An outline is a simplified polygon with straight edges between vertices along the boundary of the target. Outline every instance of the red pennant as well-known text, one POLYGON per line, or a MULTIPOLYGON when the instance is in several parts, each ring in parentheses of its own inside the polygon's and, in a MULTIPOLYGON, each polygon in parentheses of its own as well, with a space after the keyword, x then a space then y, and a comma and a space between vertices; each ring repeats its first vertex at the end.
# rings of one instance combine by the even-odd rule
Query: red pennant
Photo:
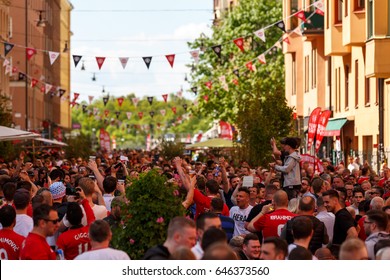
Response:
POLYGON ((324 11, 322 10, 317 8, 315 12, 316 13, 320 15, 324 16, 324 11))
POLYGON ((120 107, 121 107, 124 100, 124 98, 122 97, 118 98, 117 99, 118 103, 120 107))
POLYGON ((306 22, 306 18, 305 14, 303 10, 302 10, 298 12, 294 15, 303 21, 306 22))
POLYGON ((104 113, 107 118, 109 114, 109 110, 105 110, 104 113))
POLYGON ((163 94, 162 96, 165 102, 167 102, 168 96, 168 94, 163 94))
POLYGON ((210 96, 206 95, 204 97, 203 95, 203 99, 206 101, 204 102, 208 102, 209 98, 209 97, 210 96))
POLYGON ((37 85, 38 81, 39 80, 37 80, 33 78, 32 77, 31 83, 31 87, 35 87, 37 85))
POLYGON ((233 41, 239 49, 243 52, 244 52, 244 41, 242 37, 240 38, 238 38, 233 41))
POLYGON ((141 120, 143 116, 143 112, 138 112, 138 115, 141 120))
POLYGON ((290 41, 288 36, 287 36, 282 40, 288 44, 290 44, 290 41))
POLYGON ((175 54, 170 54, 172 55, 166 55, 166 57, 168 61, 172 68, 173 68, 173 66, 175 58, 175 54))
POLYGON ((233 79, 232 83, 233 81, 233 85, 234 84, 238 86, 239 83, 237 79, 233 79))
POLYGON ((211 90, 212 86, 212 82, 210 81, 209 81, 204 84, 211 90))
POLYGON ((46 87, 45 89, 45 85, 42 85, 40 89, 41 92, 44 93, 45 93, 46 87))
POLYGON ((157 127, 160 128, 161 124, 159 123, 157 123, 157 127))
POLYGON ((104 57, 96 57, 96 59, 99 69, 100 70, 106 58, 104 57))
POLYGON ((172 107, 172 110, 175 115, 176 113, 176 107, 172 107))
POLYGON ((15 66, 13 67, 12 68, 12 72, 13 74, 18 72, 18 68, 15 66))
POLYGON ((77 103, 75 101, 71 101, 73 102, 70 102, 71 107, 73 108, 77 103))
POLYGON ((253 71, 254 71, 253 66, 253 65, 252 61, 249 62, 245 64, 245 65, 248 70, 253 71))
POLYGON ((74 93, 74 99, 73 99, 75 102, 78 98, 80 94, 78 93, 74 93))
POLYGON ((29 60, 33 57, 32 56, 36 54, 37 52, 35 49, 31 48, 26 48, 27 59, 29 60))

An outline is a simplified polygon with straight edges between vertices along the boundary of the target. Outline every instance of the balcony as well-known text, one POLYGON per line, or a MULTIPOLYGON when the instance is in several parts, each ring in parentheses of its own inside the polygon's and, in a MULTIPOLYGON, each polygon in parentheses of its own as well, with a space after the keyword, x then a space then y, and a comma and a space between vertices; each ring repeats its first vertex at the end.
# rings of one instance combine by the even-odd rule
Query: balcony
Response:
POLYGON ((369 78, 373 77, 378 78, 390 78, 390 56, 388 55, 390 48, 390 38, 376 38, 369 40, 366 44, 366 77, 369 78))

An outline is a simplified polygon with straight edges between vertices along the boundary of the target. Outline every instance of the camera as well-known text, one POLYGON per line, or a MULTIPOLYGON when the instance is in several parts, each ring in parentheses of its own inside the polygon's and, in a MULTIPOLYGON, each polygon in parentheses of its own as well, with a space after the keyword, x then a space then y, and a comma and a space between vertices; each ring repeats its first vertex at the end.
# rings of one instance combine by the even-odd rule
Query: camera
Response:
POLYGON ((70 196, 74 196, 76 199, 80 198, 79 190, 78 189, 80 188, 66 188, 66 195, 70 196))
POLYGON ((116 169, 121 167, 122 165, 122 163, 121 162, 117 163, 114 167, 116 169))

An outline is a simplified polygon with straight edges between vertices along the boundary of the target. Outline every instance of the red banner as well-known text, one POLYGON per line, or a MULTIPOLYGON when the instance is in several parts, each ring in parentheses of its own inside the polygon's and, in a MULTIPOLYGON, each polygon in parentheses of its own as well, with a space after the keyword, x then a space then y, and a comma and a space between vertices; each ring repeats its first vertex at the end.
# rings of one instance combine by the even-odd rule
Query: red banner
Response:
POLYGON ((106 150, 108 152, 112 151, 111 150, 110 139, 109 133, 103 128, 101 128, 100 131, 100 137, 99 135, 100 145, 101 149, 106 150))
POLYGON ((313 169, 315 169, 316 173, 322 173, 324 170, 321 160, 320 160, 314 156, 312 156, 308 154, 301 154, 301 162, 300 160, 301 168, 305 162, 308 162, 309 164, 309 166, 313 166, 313 169), (315 163, 315 168, 314 166, 315 163))
POLYGON ((319 116, 321 109, 320 107, 316 107, 312 112, 309 119, 308 128, 308 137, 307 150, 309 153, 316 133, 319 116))
POLYGON ((222 121, 219 122, 220 130, 220 136, 218 137, 225 139, 232 140, 233 138, 232 128, 230 124, 226 122, 222 121))
POLYGON ((330 110, 326 110, 322 112, 319 118, 317 129, 316 138, 315 152, 317 153, 318 152, 322 141, 324 136, 324 132, 325 130, 331 114, 331 112, 330 110))

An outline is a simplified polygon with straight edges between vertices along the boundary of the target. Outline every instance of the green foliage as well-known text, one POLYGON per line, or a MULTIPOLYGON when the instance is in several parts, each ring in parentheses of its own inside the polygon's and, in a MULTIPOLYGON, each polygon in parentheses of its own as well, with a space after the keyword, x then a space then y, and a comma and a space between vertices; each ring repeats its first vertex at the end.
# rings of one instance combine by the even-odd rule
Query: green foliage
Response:
POLYGON ((167 182, 166 177, 159 174, 155 171, 141 174, 139 180, 135 180, 126 190, 126 198, 129 202, 122 206, 122 223, 123 227, 113 232, 113 246, 127 252, 132 259, 142 259, 147 249, 164 242, 166 238, 166 233, 169 222, 173 217, 179 216, 183 216, 185 212, 179 195, 178 188, 172 184, 167 182))
MULTIPOLYGON (((9 98, 5 96, 1 95, 0 96, 0 125, 3 126, 10 127, 12 123, 12 117, 11 102, 9 98)), ((13 144, 12 141, 1 141, 0 144, 0 149, 1 153, 0 157, 2 157, 7 160, 11 159, 12 157, 16 155, 16 152, 13 144)))
POLYGON ((218 26, 214 26, 212 38, 199 38, 189 45, 194 49, 204 46, 208 47, 206 52, 200 54, 200 60, 192 73, 193 85, 198 87, 199 97, 199 108, 193 112, 228 121, 235 125, 240 133, 243 150, 243 156, 253 164, 264 164, 270 154, 270 148, 269 144, 270 136, 277 138, 288 135, 292 128, 292 110, 287 105, 284 94, 284 58, 281 50, 273 50, 265 55, 267 64, 263 65, 258 62, 256 58, 261 54, 272 49, 274 45, 282 36, 282 31, 276 27, 266 28, 266 42, 262 41, 252 33, 278 21, 282 18, 282 1, 266 0, 240 0, 238 6, 224 16, 218 26), (232 40, 241 37, 245 37, 245 52, 241 52, 232 40), (229 87, 229 91, 224 90, 218 79, 224 74, 229 87), (211 47, 222 43, 222 51, 220 60, 211 47), (257 72, 251 72, 245 68, 245 64, 251 60, 256 67, 257 72), (208 89, 205 84, 208 81, 213 81, 212 90, 208 89), (239 69, 240 76, 239 78, 233 73, 234 69, 239 69), (205 102, 202 96, 209 95, 209 101, 205 102), (233 83, 234 79, 238 80, 238 86, 233 83))
POLYGON ((168 160, 173 159, 174 157, 183 155, 184 151, 184 144, 177 141, 162 141, 161 145, 160 146, 160 155, 164 158, 168 160))
POLYGON ((80 136, 74 137, 73 137, 67 140, 68 145, 64 149, 67 156, 69 158, 75 157, 75 158, 79 157, 86 158, 91 155, 93 154, 91 148, 92 144, 91 139, 88 135, 82 134, 78 135, 80 136))

